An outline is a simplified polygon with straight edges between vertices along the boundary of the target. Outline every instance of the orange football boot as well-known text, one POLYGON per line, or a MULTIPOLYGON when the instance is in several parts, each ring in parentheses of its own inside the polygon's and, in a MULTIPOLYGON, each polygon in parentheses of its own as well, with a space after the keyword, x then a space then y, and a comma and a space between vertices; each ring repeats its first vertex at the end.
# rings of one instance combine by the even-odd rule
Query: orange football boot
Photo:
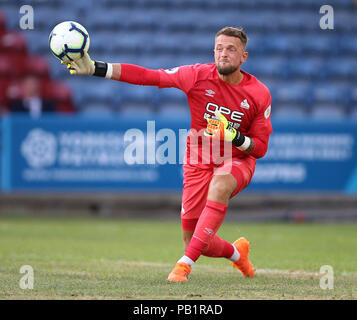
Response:
POLYGON ((230 261, 230 262, 235 269, 239 269, 244 276, 247 277, 254 277, 255 273, 255 271, 253 268, 252 264, 248 258, 249 251, 250 247, 250 243, 243 237, 241 237, 233 243, 240 255, 240 257, 237 262, 233 263, 235 262, 230 261))
POLYGON ((183 262, 179 262, 181 263, 176 263, 175 267, 173 269, 169 275, 167 279, 168 281, 173 282, 187 282, 188 280, 188 275, 190 274, 191 270, 191 266, 183 262))

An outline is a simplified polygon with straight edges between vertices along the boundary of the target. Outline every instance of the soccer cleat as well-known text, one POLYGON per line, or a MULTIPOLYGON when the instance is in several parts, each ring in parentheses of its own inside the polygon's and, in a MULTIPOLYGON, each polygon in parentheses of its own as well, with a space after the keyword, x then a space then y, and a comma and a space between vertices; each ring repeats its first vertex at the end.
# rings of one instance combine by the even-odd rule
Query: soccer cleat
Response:
POLYGON ((173 282, 187 282, 188 280, 188 276, 191 271, 191 266, 183 262, 179 262, 181 263, 176 263, 175 267, 173 269, 169 275, 167 279, 168 281, 173 282))
POLYGON ((247 277, 254 277, 255 272, 251 263, 248 257, 250 247, 250 243, 243 237, 241 237, 233 243, 240 255, 240 257, 237 262, 230 262, 235 269, 239 269, 244 276, 247 277))

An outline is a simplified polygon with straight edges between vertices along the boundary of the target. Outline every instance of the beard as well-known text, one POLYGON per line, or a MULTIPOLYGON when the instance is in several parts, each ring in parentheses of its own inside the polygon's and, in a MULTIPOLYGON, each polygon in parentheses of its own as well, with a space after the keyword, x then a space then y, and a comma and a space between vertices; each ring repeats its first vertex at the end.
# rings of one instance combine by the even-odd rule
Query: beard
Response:
POLYGON ((224 67, 219 64, 221 63, 217 63, 216 65, 218 73, 222 75, 228 75, 233 73, 240 67, 238 66, 228 65, 224 66, 224 67))

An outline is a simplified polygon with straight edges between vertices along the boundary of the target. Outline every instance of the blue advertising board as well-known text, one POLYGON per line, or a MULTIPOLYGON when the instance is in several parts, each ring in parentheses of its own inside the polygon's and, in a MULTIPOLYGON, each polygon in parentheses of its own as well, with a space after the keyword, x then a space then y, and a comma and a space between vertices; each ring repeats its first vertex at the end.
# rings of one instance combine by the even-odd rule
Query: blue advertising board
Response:
MULTIPOLYGON (((186 139, 188 130, 178 128, 183 123, 165 119, 152 121, 130 117, 123 117, 118 119, 77 117, 45 117, 35 120, 25 117, 12 116, 3 119, 3 142, 2 191, 32 190, 50 191, 57 190, 118 190, 141 191, 173 191, 180 190, 182 186, 182 170, 176 158, 181 155, 174 155, 174 161, 167 156, 162 147, 161 160, 158 156, 158 144, 164 145, 166 141, 160 141, 161 137, 181 131, 181 143, 179 134, 173 138, 179 143, 184 144, 186 139)), ((178 147, 171 148, 175 151, 178 147)))
MULTIPOLYGON (((19 116, 10 116, 2 119, 2 133, 1 186, 3 192, 22 191, 86 191, 173 192, 182 190, 182 164, 189 125, 189 119, 160 118, 150 119, 131 116, 109 118, 93 118, 77 116, 66 117, 48 116, 36 120, 19 116)), ((274 132, 271 136, 268 151, 265 157, 257 161, 256 171, 251 183, 245 192, 308 192, 312 191, 323 192, 357 193, 357 154, 356 150, 357 122, 351 120, 328 122, 299 120, 288 122, 273 121, 274 132)))
POLYGON ((254 177, 251 186, 251 190, 259 190, 263 191, 270 190, 282 192, 287 191, 303 191, 357 193, 357 152, 356 148, 357 134, 357 122, 352 120, 324 121, 300 121, 278 122, 273 123, 274 132, 270 139, 268 152, 265 157, 258 161, 254 177))

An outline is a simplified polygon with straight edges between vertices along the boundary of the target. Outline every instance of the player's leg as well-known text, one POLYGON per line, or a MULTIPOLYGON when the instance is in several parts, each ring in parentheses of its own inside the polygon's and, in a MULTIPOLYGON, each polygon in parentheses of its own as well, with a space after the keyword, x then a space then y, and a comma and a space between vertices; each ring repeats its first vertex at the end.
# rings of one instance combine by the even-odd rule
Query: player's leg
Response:
POLYGON ((223 171, 221 170, 216 172, 211 181, 210 186, 208 191, 207 200, 210 201, 220 203, 226 205, 228 205, 229 200, 232 194, 236 188, 238 183, 235 177, 228 171, 223 171))
POLYGON ((225 257, 230 259, 233 266, 239 269, 246 276, 254 277, 254 270, 248 258, 249 248, 249 242, 242 238, 236 241, 233 245, 218 237, 216 233, 224 219, 229 199, 245 188, 250 182, 252 175, 252 170, 242 162, 236 161, 233 165, 232 161, 217 170, 211 182, 209 187, 206 205, 198 221, 193 235, 184 255, 179 261, 191 266, 198 259, 201 254, 217 257, 225 257))
MULTIPOLYGON (((239 259, 239 253, 232 244, 222 239, 215 233, 208 246, 203 250, 202 255, 209 257, 224 257, 229 259, 234 262, 239 259)), ((187 281, 187 277, 191 270, 185 263, 178 262, 173 270, 170 274, 168 280, 176 282, 187 281)), ((183 228, 182 233, 184 244, 184 250, 186 251, 189 244, 193 236, 194 230, 184 230, 183 228)), ((196 218, 196 223, 198 220, 196 218)))
MULTIPOLYGON (((205 201, 201 200, 207 198, 209 183, 214 172, 210 170, 200 170, 194 167, 187 165, 183 165, 184 173, 184 177, 182 199, 181 219, 182 227, 182 234, 185 251, 192 237, 199 217, 205 206, 205 201)), ((190 265, 178 261, 168 277, 168 281, 177 282, 188 281, 188 274, 190 273, 191 269, 190 265)))
MULTIPOLYGON (((249 248, 249 242, 242 238, 238 239, 233 245, 217 236, 216 233, 224 218, 228 200, 246 187, 249 183, 252 177, 253 173, 252 165, 239 161, 231 162, 218 169, 209 185, 207 202, 203 209, 202 214, 199 216, 199 205, 194 211, 194 219, 182 219, 183 225, 183 237, 186 251, 184 256, 178 262, 179 270, 184 276, 178 278, 174 275, 176 266, 169 276, 168 281, 186 281, 192 264, 196 261, 201 254, 211 257, 225 257, 231 260, 232 265, 240 270, 246 276, 254 276, 254 271, 248 258, 249 248), (202 235, 192 239, 193 234, 202 235), (208 236, 205 241, 197 241, 208 236), (230 189, 226 187, 230 185, 230 189), (198 216, 200 220, 196 220, 198 216)), ((206 179, 202 179, 203 185, 206 185, 207 176, 206 179)), ((192 196, 192 190, 188 190, 187 194, 192 196)), ((202 195, 200 199, 206 199, 202 195)), ((183 198, 186 196, 184 191, 183 198)))
POLYGON ((174 282, 188 281, 188 275, 191 271, 191 267, 201 254, 206 253, 210 256, 220 257, 223 256, 228 258, 235 257, 232 261, 236 261, 240 257, 234 246, 215 235, 224 218, 227 207, 228 200, 230 196, 235 189, 237 183, 234 178, 229 173, 225 174, 219 174, 212 180, 212 172, 208 174, 206 170, 199 170, 196 174, 194 178, 199 174, 201 175, 200 179, 189 179, 185 179, 183 195, 183 203, 181 215, 182 219, 183 235, 184 243, 188 245, 185 251, 185 255, 178 261, 175 267, 169 275, 168 280, 174 282), (224 203, 220 203, 211 200, 207 200, 207 196, 212 188, 216 188, 219 195, 215 195, 224 203), (206 241, 200 241, 202 237, 206 241), (228 185, 230 189, 224 187, 228 185), (211 246, 208 245, 212 242, 211 246))
POLYGON ((182 230, 182 233, 184 245, 184 250, 185 252, 191 240, 192 236, 194 232, 194 230, 182 230))
MULTIPOLYGON (((237 160, 233 160, 222 166, 218 171, 230 172, 235 178, 238 182, 237 186, 233 193, 232 192, 231 198, 236 195, 249 185, 254 171, 254 165, 248 161, 237 160)), ((255 272, 251 262, 248 257, 250 248, 250 244, 244 237, 240 237, 242 238, 237 239, 233 244, 236 249, 239 253, 239 257, 235 262, 232 258, 230 262, 234 268, 240 270, 243 275, 247 277, 254 277, 255 272)))
POLYGON ((209 185, 213 175, 213 171, 209 170, 201 170, 189 165, 183 165, 184 175, 184 179, 183 184, 184 186, 182 194, 181 220, 182 230, 182 236, 184 244, 184 249, 186 249, 191 239, 198 220, 205 206, 205 200, 207 196, 209 185))
MULTIPOLYGON (((205 201, 200 201, 196 207, 192 207, 187 199, 187 198, 193 194, 189 188, 184 188, 183 195, 183 200, 185 199, 187 201, 183 201, 183 207, 185 207, 188 214, 189 215, 183 216, 183 212, 181 212, 182 220, 182 236, 184 244, 184 250, 185 252, 190 242, 197 224, 198 220, 198 214, 201 214, 205 206, 205 201), (196 218, 189 219, 190 215, 196 218)), ((209 244, 203 251, 202 255, 209 257, 224 257, 229 258, 232 256, 234 249, 232 251, 232 244, 222 239, 216 234, 211 240, 209 244)), ((207 198, 208 188, 207 189, 207 193, 202 195, 203 200, 207 198)), ((236 261, 238 258, 235 256, 232 261, 236 261)))
MULTIPOLYGON (((184 186, 182 196, 181 221, 182 225, 182 235, 185 251, 191 239, 197 224, 198 220, 202 213, 206 205, 207 197, 209 190, 216 189, 222 191, 222 185, 224 188, 225 183, 224 181, 220 181, 219 176, 229 174, 228 172, 220 171, 216 171, 216 178, 213 171, 207 170, 201 170, 187 165, 183 165, 184 173, 184 186)), ((229 194, 233 193, 229 190, 224 201, 224 202, 228 203, 229 194)), ((212 194, 212 201, 216 200, 217 195, 212 194)), ((231 183, 236 186, 237 182, 231 179, 231 183)))
POLYGON ((209 185, 207 200, 204 208, 199 218, 191 240, 185 252, 185 254, 179 261, 192 265, 204 252, 208 255, 215 256, 225 256, 229 259, 234 254, 233 261, 238 260, 238 254, 235 249, 235 247, 231 244, 219 238, 216 234, 225 217, 229 198, 236 188, 237 182, 233 175, 228 172, 222 172, 215 174, 209 185), (222 252, 218 253, 219 248, 222 252))
MULTIPOLYGON (((220 257, 230 258, 232 257, 232 261, 235 261, 234 262, 239 258, 236 256, 233 258, 232 256, 234 251, 234 249, 232 249, 232 244, 220 238, 216 233, 213 238, 211 240, 208 246, 204 249, 202 253, 204 256, 217 258, 220 257)), ((184 243, 184 250, 186 251, 187 248, 190 242, 194 232, 194 230, 182 230, 183 239, 184 243)))

